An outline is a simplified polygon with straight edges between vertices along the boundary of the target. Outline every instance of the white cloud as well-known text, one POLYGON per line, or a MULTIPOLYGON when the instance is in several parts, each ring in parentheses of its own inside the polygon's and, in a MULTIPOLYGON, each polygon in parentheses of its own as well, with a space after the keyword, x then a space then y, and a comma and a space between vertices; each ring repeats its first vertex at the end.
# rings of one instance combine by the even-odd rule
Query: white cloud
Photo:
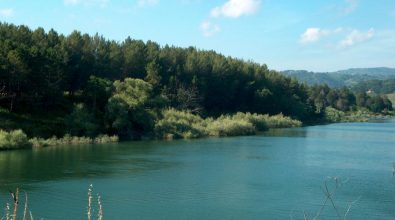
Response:
POLYGON ((200 26, 200 28, 202 32, 205 37, 210 37, 217 33, 221 30, 219 26, 208 21, 204 21, 200 26))
POLYGON ((213 8, 210 14, 211 14, 212 17, 218 17, 222 16, 226 17, 237 18, 244 15, 249 15, 253 14, 257 12, 260 6, 260 0, 228 0, 226 3, 221 6, 213 8))
POLYGON ((319 28, 307 28, 305 32, 300 36, 300 42, 305 44, 310 43, 316 42, 320 40, 323 37, 327 36, 333 32, 330 30, 323 29, 319 28))
POLYGON ((10 17, 14 15, 14 9, 10 8, 1 8, 0 11, 0 16, 5 17, 10 17))
POLYGON ((138 2, 138 6, 142 7, 145 6, 153 6, 158 4, 159 2, 159 0, 139 0, 138 2))
POLYGON ((353 30, 339 43, 340 48, 345 48, 350 47, 357 44, 370 40, 374 36, 375 32, 376 31, 372 28, 366 32, 362 32, 357 30, 353 30))

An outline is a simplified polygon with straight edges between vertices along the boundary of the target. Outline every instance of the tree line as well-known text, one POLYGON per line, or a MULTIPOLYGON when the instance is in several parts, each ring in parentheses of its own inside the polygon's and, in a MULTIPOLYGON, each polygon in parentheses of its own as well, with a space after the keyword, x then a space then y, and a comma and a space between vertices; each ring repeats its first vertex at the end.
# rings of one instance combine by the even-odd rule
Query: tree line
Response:
MULTIPOLYGON (((32 30, 25 26, 18 26, 6 23, 0 23, 0 107, 11 113, 35 115, 45 114, 49 117, 62 117, 66 131, 76 135, 93 135, 99 132, 103 133, 127 135, 138 135, 152 131, 155 120, 161 117, 161 110, 171 108, 178 110, 187 110, 194 114, 204 117, 212 117, 239 112, 249 112, 272 115, 281 113, 303 121, 320 119, 326 106, 332 106, 341 110, 347 110, 354 106, 369 106, 368 101, 363 104, 357 101, 356 95, 345 89, 335 90, 328 87, 310 87, 257 63, 225 56, 215 52, 200 50, 193 47, 183 48, 167 45, 163 46, 151 41, 136 40, 129 37, 120 42, 107 39, 97 34, 92 36, 75 31, 66 36, 52 29, 46 32, 42 27, 32 30)), ((379 111, 390 106, 380 106, 379 111)), ((384 102, 388 101, 383 97, 379 97, 384 102)))

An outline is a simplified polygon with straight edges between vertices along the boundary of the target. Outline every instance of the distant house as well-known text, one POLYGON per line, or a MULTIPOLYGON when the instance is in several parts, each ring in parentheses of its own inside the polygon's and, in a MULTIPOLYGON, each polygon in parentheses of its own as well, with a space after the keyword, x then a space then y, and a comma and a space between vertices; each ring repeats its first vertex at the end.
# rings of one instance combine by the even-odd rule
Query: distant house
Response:
POLYGON ((365 93, 370 94, 374 93, 375 92, 371 89, 370 89, 365 93))

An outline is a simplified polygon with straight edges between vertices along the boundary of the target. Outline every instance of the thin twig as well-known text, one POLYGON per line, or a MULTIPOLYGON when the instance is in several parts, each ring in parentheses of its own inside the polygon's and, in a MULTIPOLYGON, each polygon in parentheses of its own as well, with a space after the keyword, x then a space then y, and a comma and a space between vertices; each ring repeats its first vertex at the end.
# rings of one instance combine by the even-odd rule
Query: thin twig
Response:
POLYGON ((27 209, 28 199, 27 193, 25 191, 25 203, 23 216, 23 220, 26 220, 27 209))
MULTIPOLYGON (((327 197, 328 197, 331 202, 331 203, 339 218, 339 219, 343 219, 342 218, 334 202, 331 194, 328 188, 326 180, 324 183, 327 197)), ((337 178, 336 180, 336 185, 337 183, 337 178)), ((336 186, 337 188, 337 185, 336 186)))
POLYGON ((99 211, 98 216, 98 220, 102 220, 103 218, 103 214, 102 207, 101 198, 99 194, 97 195, 98 197, 97 196, 98 200, 99 211))
POLYGON ((14 197, 14 206, 13 215, 13 219, 16 220, 17 214, 18 204, 19 188, 16 188, 16 191, 14 197))
POLYGON ((92 195, 93 187, 92 183, 89 187, 88 192, 88 203, 87 218, 89 220, 91 220, 91 209, 92 195))
POLYGON ((302 212, 304 213, 304 220, 308 220, 308 217, 306 211, 302 212))
POLYGON ((346 212, 344 216, 344 218, 345 220, 347 216, 352 207, 352 205, 356 203, 361 197, 360 195, 358 198, 350 203, 346 212))

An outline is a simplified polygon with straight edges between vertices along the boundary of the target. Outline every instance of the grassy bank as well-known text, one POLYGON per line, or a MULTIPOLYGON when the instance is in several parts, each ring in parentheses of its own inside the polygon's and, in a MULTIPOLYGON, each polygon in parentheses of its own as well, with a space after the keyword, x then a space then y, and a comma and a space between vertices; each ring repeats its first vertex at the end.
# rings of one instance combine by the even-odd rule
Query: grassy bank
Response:
POLYGON ((178 111, 174 109, 167 109, 162 112, 162 119, 156 122, 154 132, 157 138, 171 139, 184 138, 186 139, 212 136, 217 137, 231 136, 252 135, 259 131, 264 131, 270 128, 297 127, 303 124, 299 121, 285 116, 281 114, 273 116, 259 114, 243 113, 238 113, 234 115, 224 115, 217 118, 208 118, 204 119, 187 111, 178 111))
POLYGON ((8 132, 0 129, 0 150, 5 150, 20 149, 38 147, 43 147, 60 145, 91 144, 114 143, 119 141, 118 137, 116 136, 100 135, 94 138, 86 137, 78 137, 67 135, 61 138, 54 137, 46 139, 42 138, 38 138, 36 137, 29 139, 27 135, 20 129, 14 130, 8 132))
MULTIPOLYGON (((155 121, 154 129, 152 137, 158 139, 177 139, 182 138, 186 139, 206 137, 210 136, 217 137, 233 136, 252 135, 260 131, 264 131, 272 128, 295 127, 301 126, 302 122, 280 114, 272 116, 259 114, 243 113, 239 113, 232 115, 224 115, 217 118, 203 118, 186 111, 180 111, 173 109, 166 109, 161 112, 160 119, 155 121)), ((47 138, 33 137, 29 139, 27 134, 21 129, 8 131, 0 130, 0 150, 6 150, 23 148, 42 147, 61 145, 86 144, 98 144, 119 142, 118 136, 100 135, 94 138, 88 137, 82 137, 72 136, 68 134, 60 138, 55 137, 47 138)))

